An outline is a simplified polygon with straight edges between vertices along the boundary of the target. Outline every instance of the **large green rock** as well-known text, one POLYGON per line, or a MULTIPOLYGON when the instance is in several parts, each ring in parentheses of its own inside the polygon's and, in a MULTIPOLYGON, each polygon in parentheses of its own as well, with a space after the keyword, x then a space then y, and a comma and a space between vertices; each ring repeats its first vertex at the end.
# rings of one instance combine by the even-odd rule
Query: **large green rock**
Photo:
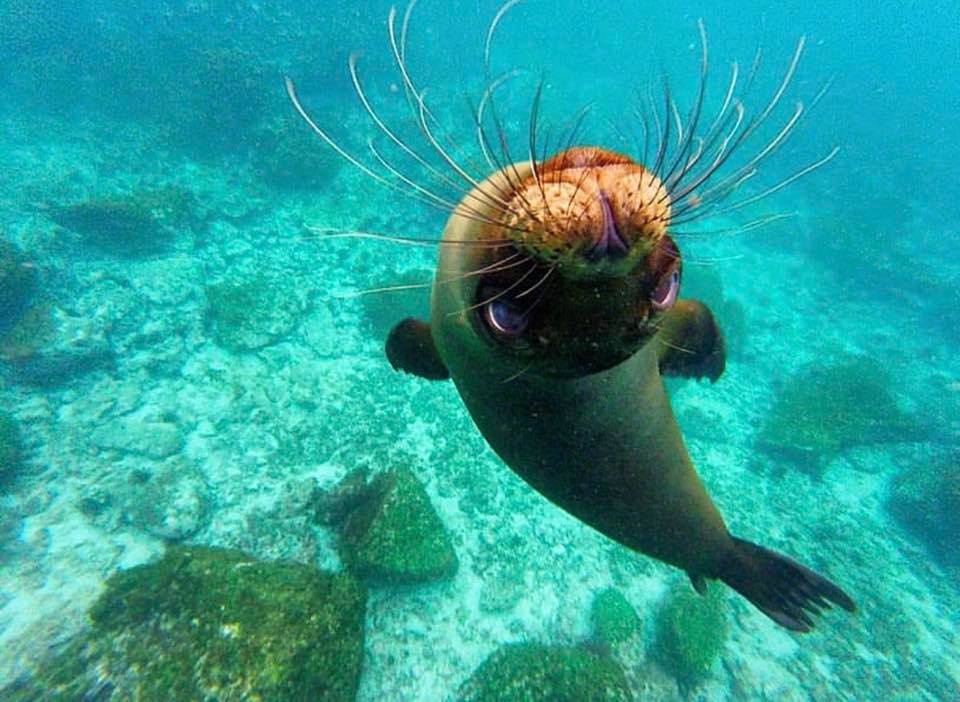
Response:
POLYGON ((7 413, 0 411, 0 482, 15 474, 20 468, 22 461, 22 445, 19 428, 16 421, 7 413))
POLYGON ((778 392, 776 401, 757 437, 758 445, 773 455, 786 458, 803 468, 813 468, 815 472, 840 452, 857 445, 882 442, 919 441, 924 435, 922 428, 912 417, 901 411, 891 393, 888 375, 875 361, 863 356, 849 356, 827 365, 816 364, 805 367, 789 378, 784 387, 778 392))
POLYGON ((615 588, 605 588, 594 597, 591 607, 591 614, 592 636, 595 641, 603 644, 610 645, 621 643, 629 638, 639 629, 640 621, 634 609, 619 590, 615 588))
POLYGON ((906 467, 894 478, 891 485, 888 506, 894 517, 917 537, 941 563, 949 567, 960 568, 960 550, 956 547, 960 538, 960 450, 956 450, 941 458, 906 467))
POLYGON ((121 256, 137 256, 160 252, 168 247, 177 230, 194 226, 200 223, 195 197, 189 191, 173 186, 93 198, 69 205, 50 208, 49 215, 55 223, 80 235, 84 241, 108 253, 121 256))
POLYGON ((655 659, 684 686, 690 686, 704 679, 725 645, 728 629, 724 608, 724 601, 721 588, 713 585, 704 597, 685 587, 669 594, 658 612, 652 654, 655 659))
POLYGON ((424 488, 408 469, 396 469, 379 474, 370 484, 366 498, 346 519, 339 541, 339 551, 347 567, 355 574, 366 579, 390 583, 415 583, 453 576, 458 568, 458 561, 450 536, 433 507, 424 488))
POLYGON ((92 629, 36 673, 33 679, 7 692, 10 700, 138 700, 142 702, 213 701, 287 702, 292 700, 349 701, 355 698, 362 661, 366 590, 348 575, 325 573, 300 564, 258 562, 239 551, 179 545, 170 549, 160 561, 119 573, 109 579, 106 590, 90 610, 92 629))
POLYGON ((206 320, 213 339, 220 346, 236 351, 248 351, 266 347, 279 341, 290 333, 297 325, 306 307, 303 291, 291 288, 290 282, 277 276, 260 274, 250 279, 234 279, 207 286, 205 290, 207 301, 206 320))
POLYGON ((500 648, 484 661, 459 691, 459 702, 625 702, 633 699, 622 669, 612 658, 601 656, 582 648, 539 644, 510 644, 500 648))
POLYGON ((7 241, 0 241, 0 330, 6 330, 11 324, 15 322, 27 307, 36 286, 36 272, 20 249, 7 241))

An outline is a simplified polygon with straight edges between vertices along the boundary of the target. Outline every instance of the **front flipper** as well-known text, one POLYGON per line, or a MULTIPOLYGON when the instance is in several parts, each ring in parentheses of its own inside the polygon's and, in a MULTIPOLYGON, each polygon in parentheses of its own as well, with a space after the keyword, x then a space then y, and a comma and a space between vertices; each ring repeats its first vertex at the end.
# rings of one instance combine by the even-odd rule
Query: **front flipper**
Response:
POLYGON ((655 339, 658 346, 660 374, 698 378, 708 378, 714 383, 725 369, 725 341, 721 331, 708 307, 698 300, 678 300, 666 314, 655 339))
POLYGON ((406 318, 397 324, 390 332, 386 342, 385 351, 392 368, 432 380, 444 380, 449 378, 449 373, 440 356, 433 341, 429 323, 412 318, 406 318))

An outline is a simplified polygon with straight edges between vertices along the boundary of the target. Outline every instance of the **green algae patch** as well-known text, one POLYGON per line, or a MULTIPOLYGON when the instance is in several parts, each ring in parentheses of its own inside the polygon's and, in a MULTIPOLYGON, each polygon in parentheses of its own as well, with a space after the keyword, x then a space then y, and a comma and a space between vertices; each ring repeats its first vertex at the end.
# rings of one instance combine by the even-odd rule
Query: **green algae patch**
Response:
POLYGON ((52 305, 48 302, 39 302, 26 309, 11 325, 0 333, 0 357, 4 360, 20 360, 29 358, 35 355, 41 348, 52 340, 56 331, 56 323, 54 319, 52 305))
POLYGON ((36 271, 30 265, 22 251, 11 243, 4 241, 0 241, 0 328, 7 327, 12 323, 16 321, 23 311, 27 307, 36 287, 36 271))
POLYGON ((350 571, 364 579, 389 583, 415 583, 450 577, 457 573, 458 561, 449 533, 433 507, 423 486, 408 469, 398 469, 379 474, 371 483, 364 501, 347 517, 339 541, 340 554, 350 571))
POLYGON ((712 585, 704 597, 686 588, 677 590, 668 595, 657 615, 655 636, 652 652, 653 658, 683 686, 692 686, 706 678, 712 665, 718 658, 725 644, 728 632, 722 588, 712 585))
POLYGON ((128 257, 157 253, 166 249, 178 228, 194 226, 200 222, 195 199, 190 191, 174 186, 90 199, 69 205, 50 208, 49 215, 55 223, 80 235, 84 241, 97 248, 111 254, 128 257))
POLYGON ((206 322, 214 341, 220 346, 235 351, 249 351, 265 347, 277 342, 293 331, 307 306, 301 291, 291 289, 289 282, 278 276, 270 276, 261 274, 249 279, 234 279, 211 285, 204 288, 207 301, 206 322))
POLYGON ((582 648, 539 644, 510 644, 500 648, 483 662, 459 691, 458 700, 465 702, 625 702, 633 699, 622 668, 611 658, 598 655, 582 648))
POLYGON ((809 365, 788 379, 757 437, 758 446, 775 455, 783 455, 799 464, 818 468, 841 452, 854 446, 882 442, 900 442, 920 440, 925 435, 918 422, 900 409, 890 391, 888 374, 874 361, 864 356, 849 356, 831 365, 809 365))
POLYGON ((22 442, 17 422, 7 413, 0 411, 0 482, 19 472, 22 463, 22 442))
POLYGON ((625 641, 638 631, 641 622, 634 609, 619 590, 615 588, 605 588, 594 597, 591 607, 591 616, 592 636, 595 641, 608 645, 614 645, 625 641))
POLYGON ((325 573, 300 564, 259 562, 238 551, 199 547, 173 546, 160 561, 116 574, 108 580, 106 590, 89 611, 93 629, 70 646, 13 695, 13 699, 178 701, 197 700, 281 702, 292 700, 350 701, 355 698, 362 661, 365 588, 348 575, 325 573))
POLYGON ((960 449, 950 453, 937 459, 904 468, 892 481, 887 506, 897 521, 918 538, 938 561, 948 568, 960 568, 960 550, 956 549, 960 537, 960 449))
POLYGON ((289 117, 279 117, 265 122, 254 132, 253 141, 252 165, 258 176, 271 186, 283 189, 317 189, 328 185, 342 168, 343 161, 332 150, 318 147, 315 133, 302 120, 289 117))

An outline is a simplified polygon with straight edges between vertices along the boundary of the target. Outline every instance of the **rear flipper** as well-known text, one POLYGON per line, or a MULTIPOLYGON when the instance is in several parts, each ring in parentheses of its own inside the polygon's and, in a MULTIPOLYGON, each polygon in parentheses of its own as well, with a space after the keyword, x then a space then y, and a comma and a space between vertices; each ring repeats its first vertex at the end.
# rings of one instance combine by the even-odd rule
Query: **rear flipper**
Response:
POLYGON ((665 375, 675 375, 700 379, 706 377, 713 383, 720 377, 725 367, 725 343, 723 335, 709 308, 701 302, 690 299, 681 299, 667 312, 660 325, 660 330, 655 338, 658 346, 660 372, 665 375))
POLYGON ((808 632, 814 625, 813 617, 819 615, 823 609, 836 605, 849 612, 855 612, 855 602, 838 586, 792 559, 747 541, 733 538, 734 548, 722 565, 717 577, 745 597, 762 612, 783 627, 799 632, 808 632))

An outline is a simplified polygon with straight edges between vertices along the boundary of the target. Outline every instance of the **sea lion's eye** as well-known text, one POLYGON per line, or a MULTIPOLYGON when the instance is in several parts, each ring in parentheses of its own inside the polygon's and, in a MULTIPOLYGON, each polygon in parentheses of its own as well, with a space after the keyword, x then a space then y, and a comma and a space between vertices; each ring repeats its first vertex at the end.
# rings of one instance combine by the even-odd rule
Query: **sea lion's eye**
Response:
POLYGON ((664 276, 651 294, 650 299, 653 307, 659 310, 664 310, 672 306, 676 299, 679 287, 680 274, 679 269, 674 268, 668 275, 664 276))
POLYGON ((483 311, 484 317, 489 327, 499 335, 514 337, 523 333, 527 326, 528 316, 510 302, 498 299, 486 304, 483 311))

